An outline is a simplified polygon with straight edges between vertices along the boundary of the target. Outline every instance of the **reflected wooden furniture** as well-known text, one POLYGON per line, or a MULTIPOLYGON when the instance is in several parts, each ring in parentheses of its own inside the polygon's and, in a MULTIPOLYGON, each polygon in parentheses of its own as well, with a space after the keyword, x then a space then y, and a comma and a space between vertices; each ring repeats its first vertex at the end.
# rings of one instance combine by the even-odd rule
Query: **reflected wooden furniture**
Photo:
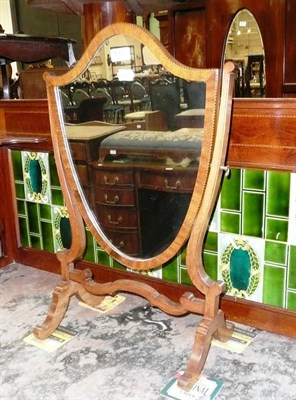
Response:
POLYGON ((140 130, 163 131, 167 131, 167 120, 165 115, 161 111, 157 110, 156 111, 144 110, 146 111, 141 111, 125 114, 125 119, 126 123, 125 124, 127 128, 131 130, 134 129, 140 130))
POLYGON ((176 118, 178 128, 202 128, 204 125, 204 121, 205 109, 189 109, 176 114, 175 118, 176 118))
POLYGON ((9 83, 6 76, 6 65, 13 61, 17 61, 25 63, 34 63, 39 62, 53 58, 59 57, 67 61, 71 66, 75 61, 73 50, 73 44, 75 41, 68 39, 56 38, 38 37, 19 34, 15 35, 9 34, 0 35, 0 61, 3 84, 3 94, 6 99, 10 98, 9 87, 9 83))
POLYGON ((162 251, 174 240, 181 226, 189 206, 196 178, 204 131, 200 129, 186 129, 178 132, 147 131, 123 131, 115 133, 102 140, 99 150, 99 160, 93 164, 93 176, 95 208, 98 219, 102 224, 104 233, 114 246, 128 255, 143 258, 150 258, 162 251))
POLYGON ((122 163, 118 160, 114 162, 93 163, 93 182, 94 186, 95 208, 98 218, 108 239, 120 250, 129 255, 139 257, 151 257, 162 249, 158 245, 166 246, 173 240, 184 219, 184 214, 188 208, 190 201, 196 177, 197 167, 186 168, 179 166, 170 167, 166 163, 154 162, 143 159, 134 161, 130 159, 123 159, 122 163), (168 211, 168 204, 175 205, 168 211))
POLYGON ((36 67, 21 71, 19 80, 20 90, 20 97, 24 99, 47 99, 45 80, 44 82, 43 75, 47 71, 57 74, 62 74, 67 71, 67 67, 43 68, 36 67))
POLYGON ((91 163, 97 159, 99 146, 102 140, 107 136, 115 132, 116 132, 126 128, 124 126, 116 125, 110 125, 108 124, 91 122, 91 123, 72 125, 67 125, 66 128, 67 136, 70 142, 72 155, 79 178, 84 191, 87 198, 93 206, 93 204, 91 170, 91 163))

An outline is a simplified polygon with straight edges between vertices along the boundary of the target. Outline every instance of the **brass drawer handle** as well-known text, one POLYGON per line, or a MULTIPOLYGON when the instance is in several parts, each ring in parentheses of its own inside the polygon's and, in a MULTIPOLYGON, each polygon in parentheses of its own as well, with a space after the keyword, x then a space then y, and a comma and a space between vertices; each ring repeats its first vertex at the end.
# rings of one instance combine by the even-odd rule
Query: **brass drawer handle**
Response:
POLYGON ((119 196, 117 195, 114 196, 114 200, 108 200, 108 196, 106 193, 104 197, 105 198, 105 202, 108 204, 114 204, 118 203, 119 199, 119 196))
POLYGON ((118 225, 122 223, 123 219, 120 215, 117 220, 118 221, 114 221, 113 222, 112 217, 111 215, 108 215, 108 219, 110 224, 114 225, 118 225))
POLYGON ((176 181, 175 186, 171 186, 168 184, 168 180, 166 179, 164 180, 166 189, 171 189, 175 190, 179 188, 181 184, 182 183, 178 180, 176 181))
POLYGON ((113 182, 109 182, 108 179, 108 177, 104 175, 104 182, 106 185, 113 186, 118 184, 119 180, 119 178, 117 176, 115 177, 113 182))

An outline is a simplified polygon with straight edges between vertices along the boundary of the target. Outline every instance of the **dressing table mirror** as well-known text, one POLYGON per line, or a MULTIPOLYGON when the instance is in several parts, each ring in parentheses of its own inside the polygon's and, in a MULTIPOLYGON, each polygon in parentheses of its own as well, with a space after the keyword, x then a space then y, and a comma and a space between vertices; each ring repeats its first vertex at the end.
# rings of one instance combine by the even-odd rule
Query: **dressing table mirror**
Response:
POLYGON ((45 74, 47 89, 54 156, 71 226, 71 244, 56 254, 61 264, 62 282, 54 289, 51 306, 45 321, 34 329, 35 337, 46 339, 61 323, 72 295, 76 295, 90 306, 97 306, 107 295, 113 295, 122 291, 142 296, 166 313, 177 316, 192 312, 203 316, 196 332, 193 348, 185 371, 178 381, 179 386, 186 390, 190 389, 200 375, 208 353, 212 337, 225 341, 231 336, 234 326, 225 322, 224 314, 219 308, 219 300, 224 288, 224 283, 212 281, 204 271, 202 256, 203 243, 218 195, 222 178, 227 168, 225 164, 230 122, 233 86, 233 63, 227 63, 222 71, 215 69, 193 69, 181 64, 171 56, 154 36, 144 29, 132 24, 116 23, 99 31, 77 64, 64 75, 45 74), (74 262, 82 257, 85 246, 85 224, 103 250, 125 267, 136 272, 147 272, 162 266, 186 248, 186 267, 192 283, 202 295, 200 299, 186 291, 176 303, 140 279, 121 279, 107 284, 93 281, 91 270, 77 270, 74 262), (88 93, 78 104, 77 95, 78 88, 88 93))

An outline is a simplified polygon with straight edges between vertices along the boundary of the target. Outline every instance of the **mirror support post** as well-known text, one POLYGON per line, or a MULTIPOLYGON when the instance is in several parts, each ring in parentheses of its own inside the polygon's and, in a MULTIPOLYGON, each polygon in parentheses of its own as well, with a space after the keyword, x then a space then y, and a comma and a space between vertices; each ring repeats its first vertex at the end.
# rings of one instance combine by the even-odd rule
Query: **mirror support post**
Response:
POLYGON ((194 224, 187 248, 187 256, 186 263, 189 275, 197 289, 205 295, 205 300, 203 318, 196 331, 195 340, 190 358, 185 371, 178 381, 178 385, 185 390, 189 390, 193 385, 200 375, 206 359, 211 343, 212 338, 215 337, 223 342, 227 341, 230 337, 234 328, 234 324, 226 323, 224 314, 219 308, 220 296, 225 288, 224 282, 216 282, 211 280, 204 270, 202 255, 204 240, 209 224, 220 190, 223 174, 229 137, 232 100, 234 85, 234 65, 230 62, 225 64, 223 73, 222 88, 216 138, 214 148, 211 166, 205 191, 199 213, 199 217, 194 224))

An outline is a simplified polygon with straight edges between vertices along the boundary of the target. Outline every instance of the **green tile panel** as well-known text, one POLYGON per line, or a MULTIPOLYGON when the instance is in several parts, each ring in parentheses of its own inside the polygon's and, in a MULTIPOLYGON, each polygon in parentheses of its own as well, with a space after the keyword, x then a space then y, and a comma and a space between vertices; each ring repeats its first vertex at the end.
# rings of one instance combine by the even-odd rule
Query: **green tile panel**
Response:
POLYGON ((265 265, 264 270, 263 294, 263 303, 275 306, 283 307, 285 306, 284 302, 285 296, 285 272, 286 272, 285 268, 280 267, 276 267, 268 265, 265 265))
POLYGON ((264 237, 263 233, 264 221, 264 207, 265 195, 263 194, 252 192, 243 192, 243 225, 242 234, 246 236, 264 237))
POLYGON ((206 236, 204 246, 204 250, 208 251, 212 251, 217 252, 218 250, 218 233, 216 232, 212 232, 208 231, 206 236))
POLYGON ((39 250, 43 250, 42 245, 41 237, 39 235, 37 236, 32 234, 31 236, 30 234, 30 237, 31 247, 39 250))
POLYGON ((296 291, 288 291, 287 294, 287 309, 291 310, 292 311, 296 311, 296 291))
POLYGON ((111 262, 110 257, 106 252, 99 248, 97 248, 97 263, 101 265, 110 267, 111 262))
POLYGON ((181 267, 180 270, 180 283, 186 285, 192 285, 192 282, 189 276, 188 272, 186 268, 181 267))
POLYGON ((212 279, 216 281, 218 278, 218 273, 217 269, 218 263, 218 258, 217 254, 204 252, 203 256, 204 268, 206 272, 209 276, 212 279))
POLYGON ((29 225, 30 233, 40 234, 40 217, 37 203, 27 202, 28 216, 29 225))
POLYGON ((165 280, 173 282, 177 282, 179 281, 178 276, 179 276, 178 271, 179 271, 178 264, 178 260, 176 257, 174 260, 164 265, 162 273, 162 278, 165 280))
POLYGON ((296 291, 296 246, 292 246, 291 244, 290 248, 289 257, 288 271, 289 269, 288 280, 288 288, 291 289, 295 289, 296 291))
POLYGON ((241 214, 237 213, 233 213, 221 211, 220 216, 220 228, 221 232, 237 234, 240 234, 241 230, 241 214))
POLYGON ((265 171, 251 170, 245 170, 244 173, 244 189, 257 190, 261 190, 261 191, 265 189, 265 177, 266 173, 265 171))
POLYGON ((54 237, 53 230, 51 222, 41 222, 41 231, 42 235, 41 236, 43 239, 43 247, 42 245, 43 250, 45 250, 52 253, 55 251, 54 244, 54 237))
POLYGON ((231 169, 228 177, 224 176, 221 192, 221 208, 224 209, 232 210, 236 211, 240 211, 241 207, 241 199, 240 195, 241 191, 241 170, 237 169, 231 169))
MULTIPOLYGON (((207 274, 215 281, 218 277, 218 266, 220 262, 218 254, 220 235, 229 234, 229 244, 240 235, 248 241, 248 237, 252 237, 253 243, 258 239, 264 239, 265 246, 264 257, 262 252, 260 263, 265 264, 262 268, 262 292, 258 298, 266 304, 287 308, 291 310, 296 310, 296 246, 288 245, 289 201, 291 178, 290 174, 271 171, 266 171, 231 169, 230 176, 224 178, 219 202, 215 211, 216 221, 212 231, 209 229, 205 238, 203 256, 204 267, 207 274)), ((11 151, 13 161, 21 241, 22 245, 54 253, 60 249, 57 241, 58 229, 56 220, 57 210, 64 206, 64 199, 60 185, 53 155, 49 153, 48 162, 48 174, 46 178, 50 184, 51 195, 48 204, 26 200, 23 170, 23 162, 22 151, 11 151)), ((186 246, 178 255, 163 266, 162 271, 162 279, 167 281, 192 284, 186 266, 186 246)), ((86 229, 86 248, 83 254, 83 260, 114 268, 127 269, 117 262, 101 249, 87 227, 86 229)))
POLYGON ((96 261, 95 256, 95 242, 93 237, 91 233, 87 228, 86 231, 86 244, 84 252, 82 257, 85 261, 94 262, 96 261))
POLYGON ((265 246, 265 261, 269 263, 280 264, 284 266, 287 264, 287 245, 282 243, 279 243, 271 241, 266 241, 265 246))
POLYGON ((25 201, 25 193, 24 186, 23 182, 15 182, 16 197, 19 199, 24 199, 25 201))
POLYGON ((284 220, 276 218, 268 218, 270 217, 266 218, 266 239, 282 241, 282 242, 286 242, 288 238, 288 220, 284 220))
POLYGON ((11 152, 13 166, 14 172, 14 177, 15 181, 22 181, 24 180, 23 176, 22 159, 22 153, 23 152, 14 150, 14 151, 11 152))
POLYGON ((28 226, 28 222, 27 217, 25 217, 19 216, 19 224, 20 234, 21 244, 26 247, 30 247, 31 246, 29 232, 28 226))
POLYGON ((268 172, 267 197, 267 214, 270 215, 288 217, 289 215, 289 207, 290 185, 290 174, 281 172, 268 172))

